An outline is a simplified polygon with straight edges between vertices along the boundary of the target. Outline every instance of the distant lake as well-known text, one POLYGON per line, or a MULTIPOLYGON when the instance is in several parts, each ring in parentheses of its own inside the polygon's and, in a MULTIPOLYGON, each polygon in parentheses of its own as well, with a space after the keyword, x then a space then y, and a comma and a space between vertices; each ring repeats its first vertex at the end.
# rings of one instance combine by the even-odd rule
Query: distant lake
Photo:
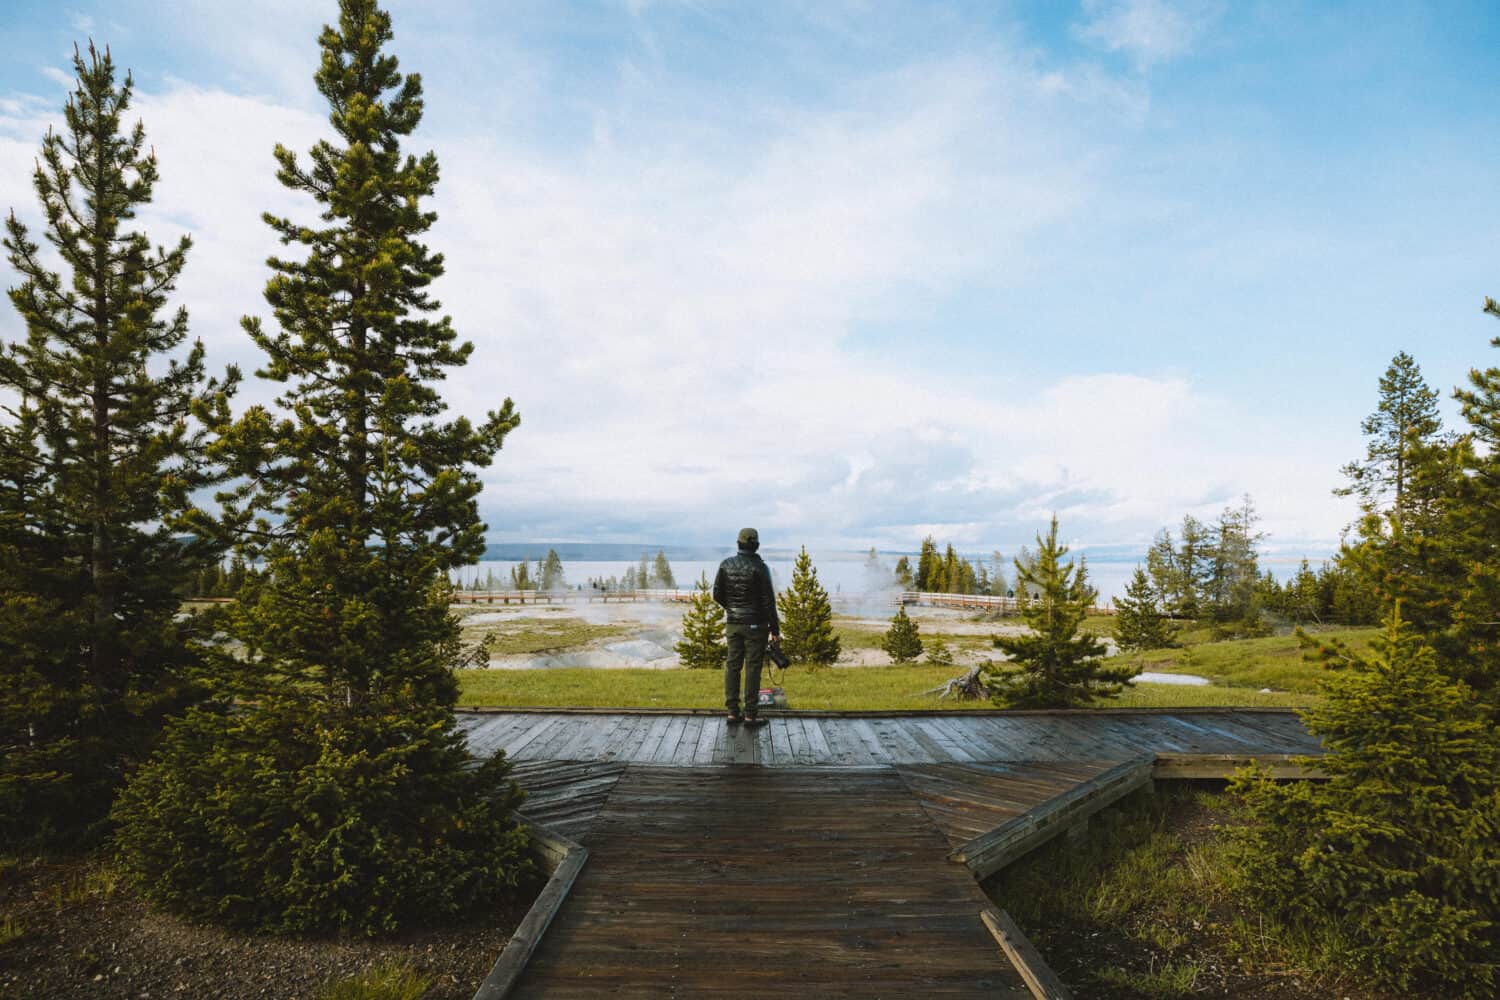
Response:
MULTIPOLYGON (((884 574, 873 581, 865 566, 865 552, 837 552, 822 554, 811 552, 819 580, 829 592, 855 599, 894 585, 893 572, 896 561, 904 554, 915 565, 916 553, 881 553, 884 574)), ((1112 545, 1092 548, 1080 554, 1086 556, 1090 583, 1099 591, 1101 604, 1121 596, 1134 571, 1145 559, 1145 549, 1112 545)), ((625 571, 639 565, 639 559, 568 559, 569 549, 588 551, 605 547, 557 544, 568 587, 587 586, 590 579, 623 579, 625 571)), ((665 547, 677 586, 687 590, 705 573, 711 582, 721 559, 733 554, 729 549, 717 555, 702 548, 650 546, 647 565, 654 561, 656 549, 665 547), (674 548, 694 558, 671 558, 674 548)), ((492 571, 499 588, 508 589, 511 569, 518 563, 513 559, 485 559, 452 575, 462 586, 492 571)), ((762 552, 779 590, 790 582, 795 552, 770 548, 762 552)), ((1261 571, 1270 570, 1277 579, 1285 579, 1295 572, 1302 556, 1285 553, 1262 555, 1261 571)), ((544 543, 529 543, 516 549, 544 554, 549 546, 544 543)), ((1312 566, 1332 557, 1331 552, 1307 554, 1312 566)), ((1014 569, 1007 561, 1006 577, 1013 581, 1014 569)), ((626 546, 611 544, 612 556, 626 546)), ((537 558, 527 560, 534 573, 537 558)))
MULTIPOLYGON (((813 556, 820 583, 833 595, 841 595, 853 599, 873 594, 885 588, 894 588, 893 570, 897 557, 881 557, 885 572, 874 579, 866 568, 864 554, 841 554, 828 557, 813 556)), ((562 563, 568 588, 587 587, 590 579, 622 579, 628 570, 638 567, 640 560, 569 560, 565 558, 562 563)), ((1137 562, 1105 562, 1091 559, 1088 564, 1090 581, 1099 590, 1102 601, 1122 592, 1137 562)), ((484 560, 451 575, 460 586, 466 586, 477 577, 482 584, 487 572, 492 572, 498 589, 508 589, 511 570, 519 563, 515 560, 484 560)), ((704 573, 712 583, 722 556, 714 559, 668 559, 678 588, 690 589, 704 573)), ((791 580, 794 555, 773 552, 765 558, 778 590, 787 586, 791 580)), ((534 577, 536 560, 529 560, 529 566, 534 577)), ((1013 578, 1013 568, 1007 566, 1007 578, 1013 578)), ((647 565, 654 561, 654 551, 647 565)))

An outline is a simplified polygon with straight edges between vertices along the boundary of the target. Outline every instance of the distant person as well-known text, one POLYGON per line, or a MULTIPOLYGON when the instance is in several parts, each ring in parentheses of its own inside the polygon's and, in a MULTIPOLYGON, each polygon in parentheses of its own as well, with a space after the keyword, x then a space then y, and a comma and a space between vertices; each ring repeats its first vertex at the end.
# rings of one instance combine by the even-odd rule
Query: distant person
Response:
POLYGON ((766 722, 757 717, 760 680, 767 643, 779 643, 779 625, 774 590, 769 569, 757 552, 759 546, 758 533, 753 527, 739 531, 736 555, 723 560, 717 572, 713 588, 713 598, 726 612, 726 632, 728 651, 725 667, 725 697, 729 723, 757 726, 766 722), (742 669, 744 674, 742 715, 740 681, 742 669))

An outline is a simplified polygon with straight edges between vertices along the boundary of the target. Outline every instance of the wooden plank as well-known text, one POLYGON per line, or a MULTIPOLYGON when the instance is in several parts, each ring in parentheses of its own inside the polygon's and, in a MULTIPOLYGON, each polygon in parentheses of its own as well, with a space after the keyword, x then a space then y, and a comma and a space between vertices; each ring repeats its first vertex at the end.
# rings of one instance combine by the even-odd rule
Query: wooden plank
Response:
POLYGON ((800 765, 809 765, 814 762, 810 744, 800 717, 792 716, 787 718, 787 732, 793 763, 800 765))
POLYGON ((684 729, 673 756, 672 764, 679 766, 692 766, 694 759, 697 744, 708 720, 703 717, 690 716, 686 717, 684 729))
POLYGON ((859 737, 866 747, 873 763, 889 763, 892 757, 882 744, 874 729, 866 719, 855 719, 850 721, 850 728, 859 737))
POLYGON ((951 720, 929 719, 918 723, 925 731, 934 736, 948 751, 952 759, 963 762, 972 762, 980 759, 964 745, 967 741, 963 733, 951 725, 951 720))
POLYGON ((805 718, 801 721, 815 761, 819 763, 833 763, 837 762, 822 727, 822 720, 814 718, 805 718))
POLYGON ((635 762, 647 762, 651 761, 662 740, 673 721, 672 716, 658 716, 652 723, 639 743, 629 754, 629 759, 635 762))
POLYGON ((1228 779, 1239 769, 1254 763, 1268 769, 1274 779, 1327 779, 1327 774, 1319 767, 1300 763, 1304 756, 1293 754, 1171 754, 1156 754, 1152 775, 1159 779, 1228 779))
POLYGON ((1072 994, 1046 963, 1040 954, 1015 924, 1006 912, 994 907, 986 907, 979 912, 982 921, 1020 974, 1036 1000, 1072 1000, 1072 994))
POLYGON ((835 761, 841 765, 856 766, 866 766, 876 763, 863 742, 854 732, 848 720, 828 719, 819 721, 819 726, 829 746, 835 761))
POLYGON ((514 758, 539 737, 561 720, 559 716, 547 716, 542 718, 519 735, 507 742, 503 749, 508 757, 514 758))
POLYGON ((941 742, 924 728, 928 720, 911 719, 904 722, 902 729, 908 736, 926 751, 932 761, 937 763, 950 762, 954 759, 948 746, 941 742))
POLYGON ((905 720, 895 719, 881 719, 874 727, 884 746, 888 749, 893 763, 933 763, 937 762, 929 751, 911 737, 904 727, 905 720))
POLYGON ((572 888, 588 857, 587 849, 574 844, 553 870, 546 885, 514 932, 498 959, 474 996, 474 1000, 506 1000, 572 888))
POLYGON ((674 761, 678 744, 685 729, 687 720, 684 716, 672 717, 655 752, 651 757, 652 762, 660 764, 669 764, 674 761))
POLYGON ((777 716, 772 718, 770 724, 766 727, 770 732, 772 743, 772 763, 777 766, 786 766, 795 762, 792 752, 789 733, 790 719, 785 716, 777 716))
POLYGON ((704 765, 712 763, 716 743, 722 736, 725 723, 717 719, 705 718, 693 754, 693 765, 704 765))
POLYGON ((950 859, 964 864, 980 879, 985 878, 1059 834, 1069 827, 1151 781, 1153 762, 1149 757, 1119 764, 1051 799, 1044 804, 1006 822, 956 849, 949 855, 950 859))

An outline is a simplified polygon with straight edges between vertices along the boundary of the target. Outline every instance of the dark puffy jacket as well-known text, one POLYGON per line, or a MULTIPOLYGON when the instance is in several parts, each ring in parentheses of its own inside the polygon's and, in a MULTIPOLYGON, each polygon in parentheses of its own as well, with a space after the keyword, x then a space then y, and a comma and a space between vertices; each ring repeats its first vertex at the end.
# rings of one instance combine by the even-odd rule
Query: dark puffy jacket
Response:
POLYGON ((725 609, 727 621, 733 624, 753 624, 768 625, 770 632, 780 634, 774 591, 769 568, 758 554, 741 548, 736 555, 724 560, 719 567, 713 587, 713 598, 725 609))

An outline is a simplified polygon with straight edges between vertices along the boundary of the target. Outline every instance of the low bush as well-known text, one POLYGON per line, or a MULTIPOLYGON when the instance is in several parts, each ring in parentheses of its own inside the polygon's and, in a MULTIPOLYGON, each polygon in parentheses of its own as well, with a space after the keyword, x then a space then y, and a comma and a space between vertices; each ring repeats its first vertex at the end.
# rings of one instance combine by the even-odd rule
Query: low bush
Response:
POLYGON ((474 765, 448 712, 393 701, 348 707, 284 699, 234 711, 196 708, 168 727, 158 752, 132 776, 114 809, 119 857, 149 900, 171 911, 224 924, 294 933, 341 929, 370 935, 392 931, 408 922, 450 919, 517 889, 530 872, 526 834, 511 814, 521 795, 502 756, 474 765))

